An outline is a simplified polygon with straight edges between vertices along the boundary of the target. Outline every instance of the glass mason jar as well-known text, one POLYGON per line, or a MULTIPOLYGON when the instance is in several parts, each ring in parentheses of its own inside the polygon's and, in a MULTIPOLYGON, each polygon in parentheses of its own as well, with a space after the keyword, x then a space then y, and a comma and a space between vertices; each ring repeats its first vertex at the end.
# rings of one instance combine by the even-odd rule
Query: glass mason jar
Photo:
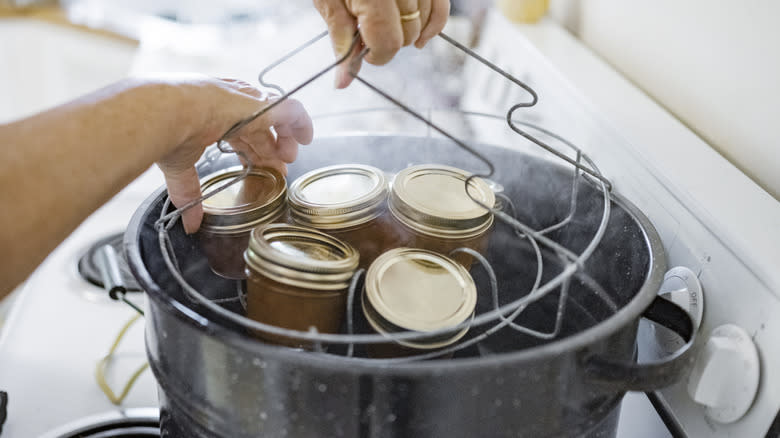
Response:
MULTIPOLYGON (((446 256, 427 250, 407 248, 396 248, 385 253, 376 259, 367 272, 362 299, 362 307, 365 318, 374 331, 381 334, 390 334, 402 331, 429 332, 456 326, 473 317, 477 299, 477 289, 470 274, 461 264, 446 256)), ((469 326, 439 335, 412 340, 397 340, 390 344, 371 344, 368 349, 370 355, 376 357, 391 357, 425 353, 452 345, 467 333, 469 326)))
MULTIPOLYGON (((270 168, 258 168, 251 170, 246 178, 211 197, 203 201, 203 221, 198 235, 202 249, 213 272, 221 276, 232 279, 245 279, 243 253, 247 247, 251 230, 260 225, 283 220, 286 209, 286 179, 277 171, 270 168)), ((222 186, 241 174, 245 170, 240 166, 226 169, 204 177, 201 181, 201 191, 206 193, 222 186)))
MULTIPOLYGON (((257 228, 253 231, 245 254, 247 281, 247 317, 260 322, 284 328, 307 331, 313 326, 321 333, 337 333, 344 318, 349 284, 359 261, 359 254, 351 245, 314 229, 284 224, 272 224, 257 228)), ((305 341, 272 335, 267 333, 255 333, 258 337, 270 342, 293 347, 306 348, 310 345, 305 341)))
POLYGON ((356 164, 345 164, 316 169, 297 178, 290 186, 288 198, 290 219, 292 223, 315 228, 353 245, 360 254, 360 267, 367 268, 375 258, 388 249, 400 246, 400 235, 397 227, 387 210, 388 183, 383 171, 371 166, 356 164))
MULTIPOLYGON (((401 224, 403 246, 427 249, 447 255, 456 248, 466 247, 481 253, 486 251, 491 228, 494 220, 493 214, 473 201, 468 194, 486 205, 494 206, 496 201, 495 195, 488 184, 482 179, 477 178, 470 180, 467 194, 465 182, 471 174, 463 170, 448 166, 431 164, 408 167, 397 174, 393 181, 388 203, 390 211, 395 220, 401 224)), ((473 262, 473 257, 465 252, 451 256, 468 268, 473 262)))

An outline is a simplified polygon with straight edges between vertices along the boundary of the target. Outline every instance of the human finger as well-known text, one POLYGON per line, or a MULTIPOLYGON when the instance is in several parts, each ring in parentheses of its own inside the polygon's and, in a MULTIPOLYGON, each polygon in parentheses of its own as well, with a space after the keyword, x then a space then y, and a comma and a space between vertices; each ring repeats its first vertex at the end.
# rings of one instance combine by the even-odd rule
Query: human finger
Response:
POLYGON ((416 48, 421 48, 425 46, 428 41, 440 33, 443 29, 449 16, 450 8, 450 0, 431 0, 431 10, 429 18, 418 39, 415 43, 416 48))
POLYGON ((354 16, 350 12, 342 0, 314 0, 314 5, 327 24, 334 52, 336 56, 342 56, 346 54, 351 46, 354 33, 357 27, 357 22, 354 16))
POLYGON ((346 88, 353 80, 353 74, 357 74, 360 70, 362 65, 362 61, 355 62, 360 53, 364 47, 363 41, 358 41, 354 46, 352 51, 346 59, 338 65, 335 71, 336 73, 334 84, 335 88, 340 89, 346 88))
POLYGON ((422 29, 421 13, 418 2, 417 0, 397 0, 397 4, 399 12, 403 34, 403 46, 409 45, 415 42, 418 38, 422 29))
MULTIPOLYGON (((174 171, 167 167, 161 166, 167 186, 169 196, 173 205, 180 209, 192 201, 200 198, 201 194, 201 188, 198 175, 194 166, 182 171, 174 171)), ((182 222, 186 233, 190 234, 194 233, 198 230, 202 220, 203 214, 202 205, 199 203, 182 212, 182 222)))
POLYGON ((266 100, 269 98, 269 94, 246 82, 241 80, 229 79, 220 79, 226 83, 235 90, 253 97, 259 100, 266 100))
MULTIPOLYGON (((293 163, 297 157, 299 144, 290 127, 285 125, 282 125, 278 127, 274 127, 275 135, 268 128, 261 132, 254 132, 251 136, 243 135, 240 137, 240 141, 251 149, 252 153, 251 157, 258 158, 274 158, 286 163, 293 163)), ((261 160, 252 159, 252 163, 257 163, 261 160)))
POLYGON ((302 104, 298 101, 294 99, 286 99, 270 111, 267 115, 271 126, 273 126, 279 136, 290 137, 299 143, 305 145, 311 143, 313 136, 313 127, 312 120, 302 104))
POLYGON ((432 0, 418 0, 418 7, 420 12, 420 16, 421 30, 420 35, 422 35, 422 30, 426 27, 428 22, 429 22, 432 10, 432 0))
POLYGON ((254 130, 250 133, 245 133, 240 136, 238 140, 234 142, 238 144, 243 152, 248 155, 253 164, 257 164, 265 158, 275 158, 276 154, 276 139, 268 127, 254 130))
MULTIPOLYGON (((254 131, 248 135, 241 135, 240 141, 250 147, 253 153, 254 157, 272 157, 286 163, 293 163, 297 157, 299 144, 292 129, 289 125, 280 124, 274 127, 275 135, 267 128, 254 131)), ((251 160, 256 164, 257 160, 251 160)))
MULTIPOLYGON (((317 9, 327 24, 333 50, 336 57, 340 58, 346 55, 352 45, 353 38, 357 28, 357 19, 351 14, 342 0, 314 0, 314 4, 317 9)), ((342 62, 336 69, 336 76, 334 84, 336 88, 344 88, 350 84, 352 80, 349 70, 349 59, 342 62)), ((356 56, 358 52, 353 51, 350 58, 356 56)))
POLYGON ((286 163, 293 163, 297 157, 298 153, 299 144, 293 136, 289 135, 284 135, 287 133, 280 132, 277 129, 276 153, 275 155, 282 161, 286 163))
POLYGON ((287 171, 286 165, 276 154, 258 153, 253 146, 241 140, 236 142, 235 147, 243 153, 239 156, 242 163, 245 166, 249 164, 256 168, 263 167, 270 167, 279 171, 282 175, 286 175, 287 171))
POLYGON ((250 132, 242 133, 239 138, 231 143, 239 146, 239 148, 255 166, 270 162, 274 163, 274 167, 280 168, 279 163, 293 163, 297 157, 298 151, 298 140, 294 131, 291 125, 281 124, 273 128, 277 135, 274 135, 269 128, 262 127, 254 129, 250 132))
POLYGON ((313 126, 311 118, 301 103, 294 99, 287 99, 277 104, 262 116, 252 121, 238 131, 229 141, 233 138, 238 138, 251 145, 261 155, 274 151, 272 147, 279 139, 269 141, 267 137, 269 133, 268 128, 273 127, 279 137, 289 137, 292 141, 302 144, 309 144, 313 138, 313 126))
POLYGON ((364 0, 353 2, 353 13, 357 18, 361 35, 365 45, 370 49, 365 58, 367 62, 377 65, 383 65, 390 61, 403 45, 404 41, 404 35, 398 5, 392 1, 378 1, 364 0))

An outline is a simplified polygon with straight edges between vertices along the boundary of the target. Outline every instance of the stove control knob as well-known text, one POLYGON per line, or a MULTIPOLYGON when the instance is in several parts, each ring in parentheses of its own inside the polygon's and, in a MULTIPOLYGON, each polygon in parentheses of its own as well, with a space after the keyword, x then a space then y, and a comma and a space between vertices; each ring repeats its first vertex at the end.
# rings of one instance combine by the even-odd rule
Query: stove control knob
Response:
POLYGON ((727 424, 739 420, 749 409, 758 390, 760 367, 757 349, 749 334, 741 327, 731 324, 724 324, 714 330, 697 358, 688 380, 688 392, 694 401, 705 406, 705 415, 715 422, 727 424))

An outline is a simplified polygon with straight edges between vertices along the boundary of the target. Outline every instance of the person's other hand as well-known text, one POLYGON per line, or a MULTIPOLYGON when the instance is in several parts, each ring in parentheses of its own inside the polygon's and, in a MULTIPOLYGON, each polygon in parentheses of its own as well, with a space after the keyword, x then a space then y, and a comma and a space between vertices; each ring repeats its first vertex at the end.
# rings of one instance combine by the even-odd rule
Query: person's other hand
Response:
MULTIPOLYGON (((449 14, 451 0, 314 0, 314 4, 327 23, 333 47, 337 57, 345 55, 351 45, 358 24, 363 42, 370 50, 364 59, 371 64, 382 65, 390 61, 400 48, 414 43, 417 48, 421 48, 444 28, 449 14)), ((351 83, 352 77, 349 72, 349 61, 341 64, 337 69, 335 87, 344 89, 351 83)), ((356 56, 362 47, 356 47, 351 56, 356 56)))
MULTIPOLYGON (((274 101, 274 97, 262 93, 257 89, 242 81, 198 77, 198 78, 174 81, 171 85, 181 89, 182 102, 174 103, 173 111, 181 111, 189 115, 184 121, 190 128, 177 146, 157 163, 164 174, 171 202, 178 208, 201 196, 200 184, 195 164, 207 146, 215 142, 236 123, 274 101)), ((286 176, 287 170, 286 164, 295 161, 299 144, 308 144, 312 141, 313 130, 311 119, 299 101, 288 99, 247 125, 227 139, 233 149, 243 152, 254 166, 273 167, 286 176)), ((198 230, 203 216, 202 205, 197 205, 183 212, 182 220, 186 233, 193 233, 198 230)))

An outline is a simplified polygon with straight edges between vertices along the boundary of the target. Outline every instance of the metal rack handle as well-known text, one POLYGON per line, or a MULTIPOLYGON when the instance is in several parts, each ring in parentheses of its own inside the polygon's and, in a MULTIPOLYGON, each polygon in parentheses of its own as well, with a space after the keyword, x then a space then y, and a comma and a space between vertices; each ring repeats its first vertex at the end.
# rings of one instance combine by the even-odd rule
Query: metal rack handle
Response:
MULTIPOLYGON (((160 247, 165 263, 189 299, 206 307, 217 315, 252 330, 309 341, 321 347, 323 343, 347 345, 412 340, 444 334, 457 329, 493 324, 487 331, 491 333, 509 324, 531 304, 557 288, 561 288, 559 311, 556 320, 556 328, 563 313, 569 279, 579 271, 604 236, 610 213, 610 190, 612 185, 601 173, 591 159, 576 146, 556 135, 550 135, 575 151, 577 159, 572 159, 518 126, 527 124, 512 119, 516 109, 531 107, 539 101, 536 92, 529 86, 444 34, 438 36, 522 88, 532 96, 531 101, 517 104, 510 108, 506 115, 506 121, 513 131, 574 166, 572 196, 577 197, 580 171, 594 178, 603 196, 603 210, 600 223, 589 243, 579 255, 549 238, 546 233, 564 225, 576 206, 576 199, 572 199, 569 215, 560 222, 537 231, 517 220, 514 216, 478 201, 467 188, 473 178, 492 176, 495 170, 494 164, 481 153, 378 87, 358 75, 357 66, 368 52, 369 48, 364 48, 357 57, 352 58, 349 72, 354 79, 453 142, 485 165, 486 172, 472 174, 465 182, 466 194, 476 203, 494 214, 497 219, 511 227, 520 238, 527 238, 537 253, 540 274, 542 270, 539 244, 551 249, 562 261, 561 271, 542 285, 538 279, 529 293, 509 303, 478 315, 456 326, 424 333, 407 331, 386 335, 348 335, 298 331, 261 323, 231 312, 208 299, 185 280, 180 270, 169 234, 182 212, 242 180, 251 171, 251 163, 241 152, 226 148, 228 139, 244 127, 337 66, 347 61, 360 41, 360 35, 356 31, 349 52, 268 105, 236 123, 224 133, 217 143, 217 148, 224 153, 236 153, 243 157, 246 167, 244 173, 222 186, 169 213, 170 199, 166 199, 160 218, 155 223, 160 247)), ((282 92, 283 88, 269 83, 263 77, 274 68, 326 36, 324 32, 300 46, 267 67, 259 75, 260 84, 282 92)), ((552 334, 525 330, 515 324, 513 328, 530 335, 545 338, 556 335, 557 329, 552 334)), ((551 134, 542 129, 542 133, 551 134)))

